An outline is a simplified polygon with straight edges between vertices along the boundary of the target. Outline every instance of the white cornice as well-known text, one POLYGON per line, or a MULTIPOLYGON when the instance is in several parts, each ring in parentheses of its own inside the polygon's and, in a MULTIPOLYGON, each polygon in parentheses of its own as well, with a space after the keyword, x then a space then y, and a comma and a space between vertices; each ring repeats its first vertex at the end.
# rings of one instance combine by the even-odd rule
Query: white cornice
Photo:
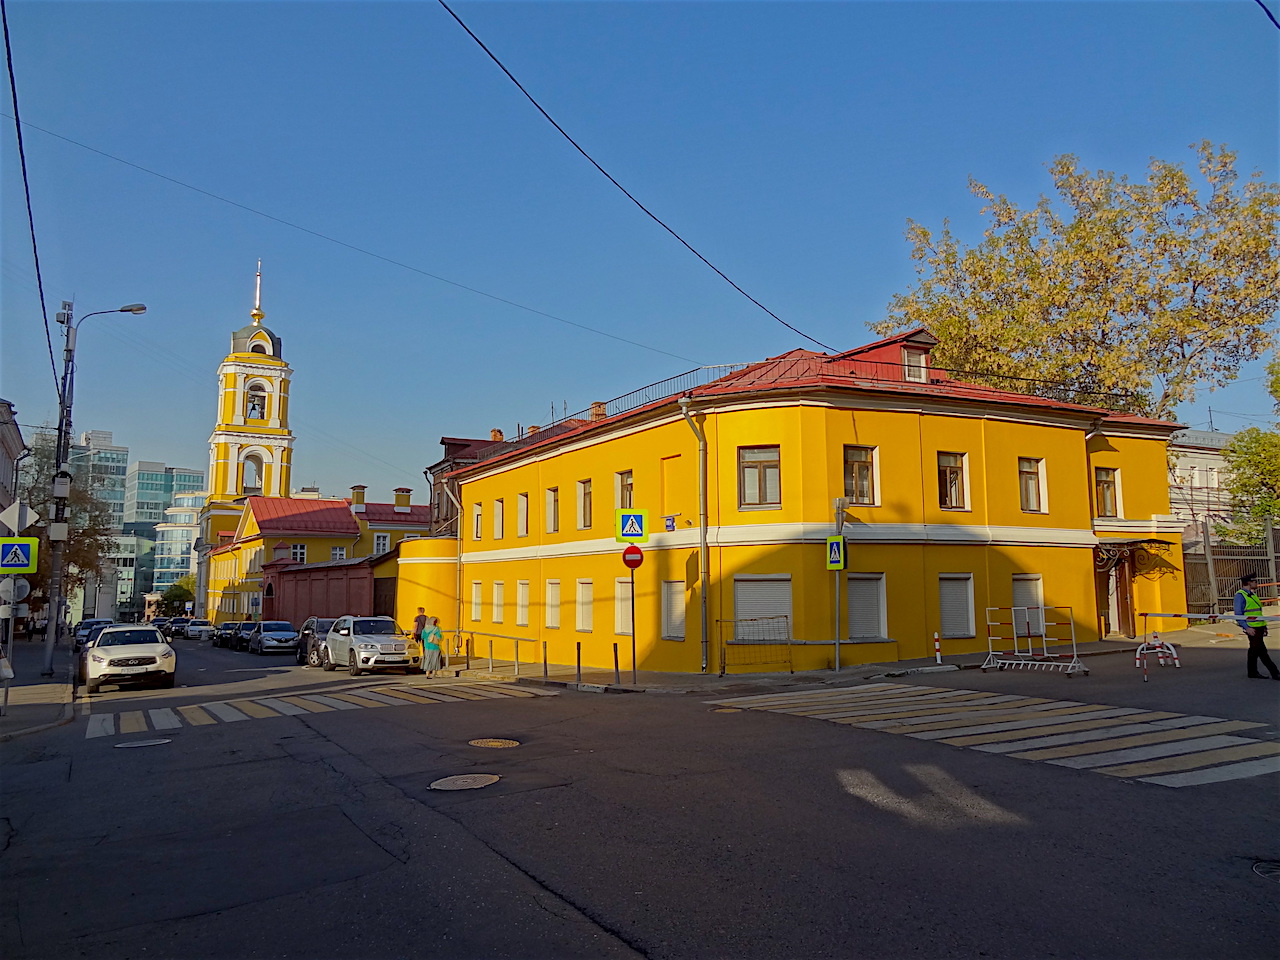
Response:
MULTIPOLYGON (((1095 518, 1093 525, 1094 531, 1099 534, 1111 535, 1120 534, 1182 534, 1187 526, 1185 521, 1169 515, 1158 515, 1146 520, 1115 518, 1095 518)), ((1106 536, 1101 539, 1105 542, 1106 536)))

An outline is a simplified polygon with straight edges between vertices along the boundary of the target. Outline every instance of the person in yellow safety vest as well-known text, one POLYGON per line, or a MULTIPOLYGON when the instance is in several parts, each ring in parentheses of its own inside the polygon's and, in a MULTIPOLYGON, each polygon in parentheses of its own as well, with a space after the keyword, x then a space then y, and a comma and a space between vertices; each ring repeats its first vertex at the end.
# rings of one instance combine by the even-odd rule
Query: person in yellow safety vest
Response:
POLYGON ((1272 680, 1280 680, 1280 670, 1272 660, 1265 646, 1265 640, 1268 630, 1268 622, 1262 617, 1262 602, 1253 589, 1257 577, 1247 573, 1241 580, 1241 586, 1234 596, 1234 613, 1238 624, 1244 630, 1249 642, 1247 657, 1247 677, 1266 679, 1258 670, 1259 662, 1268 669, 1272 680))

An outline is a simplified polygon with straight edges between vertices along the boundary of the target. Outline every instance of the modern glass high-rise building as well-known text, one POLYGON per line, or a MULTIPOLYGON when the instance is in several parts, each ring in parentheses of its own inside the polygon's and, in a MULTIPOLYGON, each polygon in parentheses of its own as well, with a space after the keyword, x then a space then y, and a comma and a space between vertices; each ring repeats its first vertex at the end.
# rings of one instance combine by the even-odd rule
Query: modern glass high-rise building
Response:
POLYGON ((124 522, 159 523, 165 520, 165 511, 174 504, 177 498, 204 490, 205 478, 203 471, 180 467, 170 467, 161 462, 145 461, 136 461, 128 467, 124 485, 124 522))
POLYGON ((156 524, 153 582, 152 590, 162 592, 183 577, 196 571, 196 559, 194 545, 198 531, 198 516, 205 499, 204 493, 179 495, 175 497, 173 506, 166 509, 163 522, 156 524))
POLYGON ((129 447, 114 445, 112 431, 93 430, 82 432, 79 444, 73 444, 70 457, 72 473, 79 478, 89 476, 94 493, 110 506, 112 518, 112 528, 123 531, 126 501, 125 490, 129 456, 129 447))

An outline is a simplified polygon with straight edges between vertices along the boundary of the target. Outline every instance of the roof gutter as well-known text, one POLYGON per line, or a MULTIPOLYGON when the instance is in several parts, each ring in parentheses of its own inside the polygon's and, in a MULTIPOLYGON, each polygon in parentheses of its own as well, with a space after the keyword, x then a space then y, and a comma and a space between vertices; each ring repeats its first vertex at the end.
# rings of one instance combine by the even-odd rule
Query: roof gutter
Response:
POLYGON ((704 674, 708 672, 709 634, 708 598, 707 593, 709 556, 707 539, 708 534, 707 485, 707 446, 705 433, 695 422, 690 414, 691 398, 682 396, 679 400, 682 415, 698 440, 699 542, 699 589, 701 613, 701 669, 704 674))

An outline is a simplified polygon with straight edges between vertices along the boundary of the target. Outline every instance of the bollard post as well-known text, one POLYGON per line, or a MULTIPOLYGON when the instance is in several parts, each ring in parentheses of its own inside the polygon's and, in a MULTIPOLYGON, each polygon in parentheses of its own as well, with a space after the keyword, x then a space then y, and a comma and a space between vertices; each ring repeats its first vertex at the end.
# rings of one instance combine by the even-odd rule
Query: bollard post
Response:
POLYGON ((939 633, 935 632, 934 637, 935 657, 937 664, 942 664, 942 657, 939 633))
POLYGON ((547 642, 543 640, 542 645, 543 674, 544 680, 548 678, 547 642))
POLYGON ((613 643, 613 655, 615 671, 615 684, 620 685, 619 655, 618 652, 618 643, 613 643))
POLYGON ((514 676, 519 677, 520 664, 519 657, 519 639, 513 640, 514 652, 514 676))
POLYGON ((579 640, 576 644, 576 682, 581 683, 581 643, 579 640))
POLYGON ((492 673, 494 668, 493 667, 493 640, 489 638, 488 642, 489 654, 489 672, 492 673))

